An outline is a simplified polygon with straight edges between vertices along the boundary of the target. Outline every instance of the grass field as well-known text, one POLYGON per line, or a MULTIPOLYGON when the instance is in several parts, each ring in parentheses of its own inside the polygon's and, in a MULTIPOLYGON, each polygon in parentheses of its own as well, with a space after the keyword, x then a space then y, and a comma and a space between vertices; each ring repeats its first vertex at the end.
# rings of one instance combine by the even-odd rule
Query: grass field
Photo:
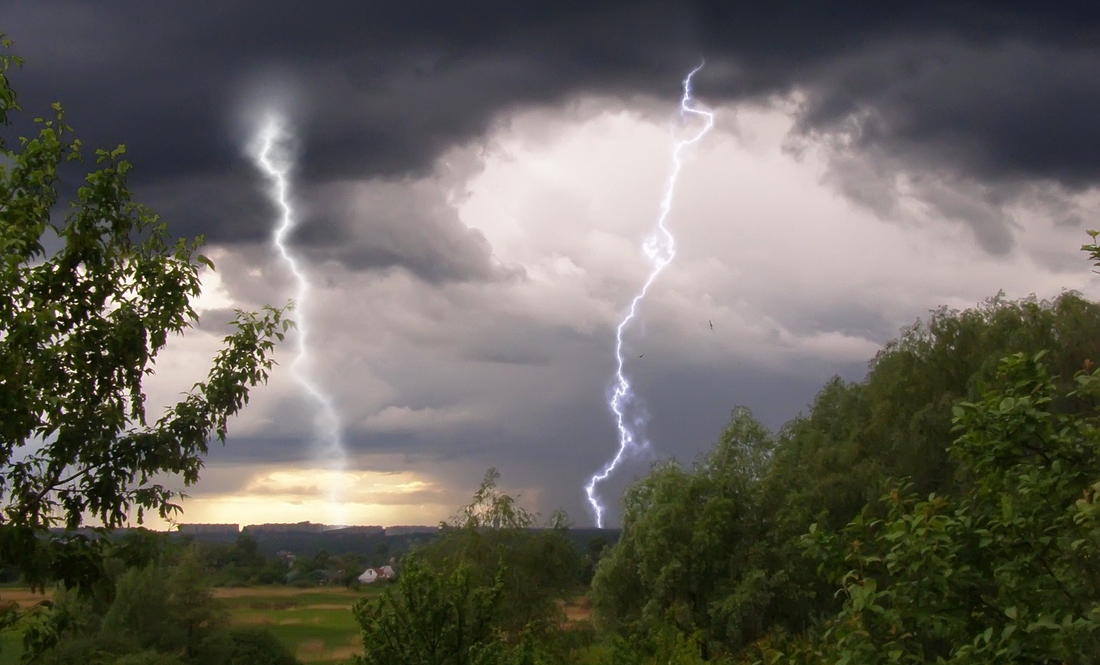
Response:
MULTIPOLYGON (((261 587, 213 588, 213 595, 223 603, 229 614, 229 620, 232 625, 262 626, 268 629, 289 647, 302 662, 313 664, 341 663, 362 650, 358 629, 351 612, 352 605, 361 598, 379 593, 381 587, 366 587, 358 591, 327 587, 319 588, 261 587)), ((15 631, 0 632, 0 665, 16 665, 22 651, 21 636, 15 631)), ((3 587, 0 591, 0 603, 15 603, 23 607, 29 607, 48 597, 31 593, 27 588, 3 587)), ((586 597, 580 596, 563 607, 569 621, 577 623, 590 621, 591 606, 586 597)))
MULTIPOLYGON (((302 662, 314 664, 342 663, 361 650, 358 629, 351 612, 351 607, 360 598, 378 593, 380 588, 368 587, 360 591, 351 591, 341 588, 246 587, 213 589, 213 595, 226 606, 231 625, 264 626, 287 645, 302 662)), ((21 635, 16 631, 0 632, 0 665, 15 665, 21 654, 21 635)), ((0 587, 0 603, 14 603, 27 608, 48 597, 31 593, 24 587, 0 587)))
MULTIPOLYGON (((0 604, 6 605, 14 604, 21 608, 27 608, 49 598, 51 594, 39 594, 33 593, 26 587, 6 587, 0 587, 0 604)), ((22 636, 20 632, 14 630, 0 632, 0 665, 14 665, 18 663, 23 651, 22 646, 22 636)))
POLYGON ((298 658, 306 663, 340 663, 361 651, 358 629, 351 612, 352 605, 360 598, 377 593, 377 589, 371 588, 361 591, 349 591, 341 588, 305 589, 282 587, 215 588, 214 593, 228 608, 231 623, 235 625, 257 625, 266 627, 293 650, 298 658))

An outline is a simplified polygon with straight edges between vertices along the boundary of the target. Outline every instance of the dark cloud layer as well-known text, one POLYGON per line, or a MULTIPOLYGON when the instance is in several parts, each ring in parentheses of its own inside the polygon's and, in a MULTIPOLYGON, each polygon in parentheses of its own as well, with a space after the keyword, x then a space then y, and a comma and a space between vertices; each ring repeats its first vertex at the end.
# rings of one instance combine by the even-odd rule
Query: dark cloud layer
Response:
MULTIPOLYGON (((1094 120, 1100 105, 1100 11, 1084 3, 936 2, 756 3, 644 1, 598 2, 333 2, 320 5, 270 1, 165 3, 7 0, 1 29, 13 37, 29 65, 14 78, 28 108, 40 111, 48 101, 62 98, 92 145, 126 142, 139 168, 136 175, 180 232, 202 231, 217 242, 257 240, 268 217, 240 166, 245 129, 240 114, 273 90, 293 90, 292 108, 300 123, 304 176, 314 184, 349 178, 394 178, 425 173, 446 148, 481 136, 500 113, 519 107, 555 103, 580 93, 670 99, 686 67, 705 55, 711 64, 698 81, 698 93, 710 101, 762 99, 798 91, 802 98, 796 135, 827 140, 836 152, 836 176, 846 193, 879 210, 890 205, 890 178, 903 171, 924 179, 928 204, 971 224, 985 249, 1001 254, 1013 244, 1000 207, 1022 181, 1050 181, 1071 191, 1093 185, 1100 176, 1100 130, 1094 120), (958 209, 936 178, 984 189, 981 209, 958 209), (875 170, 883 175, 877 189, 865 176, 875 170)), ((405 266, 433 280, 486 278, 486 250, 455 221, 443 232, 454 254, 435 275, 405 249, 360 245, 358 250, 329 255, 356 267, 405 266)))
POLYGON ((507 276, 516 272, 495 264, 489 243, 481 233, 462 224, 455 209, 437 187, 419 187, 414 183, 361 184, 339 183, 318 187, 309 197, 314 206, 311 222, 297 237, 298 241, 312 247, 314 259, 336 260, 351 269, 403 267, 429 282, 483 280, 507 276))
MULTIPOLYGON (((500 465, 512 481, 544 486, 544 506, 564 505, 576 516, 587 514, 579 484, 613 455, 614 427, 604 402, 612 369, 612 330, 586 289, 568 289, 577 269, 593 282, 617 283, 616 270, 592 259, 616 248, 606 242, 572 254, 565 243, 546 248, 569 265, 541 264, 543 285, 498 260, 486 235, 466 225, 449 198, 448 184, 464 181, 437 164, 444 154, 467 176, 481 167, 476 148, 448 151, 477 141, 516 110, 560 105, 587 95, 624 100, 633 111, 671 112, 684 71, 706 57, 695 91, 706 103, 780 104, 795 115, 787 150, 824 151, 828 182, 851 200, 885 218, 905 220, 905 206, 915 198, 936 217, 963 221, 986 253, 1005 256, 1023 236, 1009 211, 1030 202, 1058 225, 1080 227, 1085 216, 1066 195, 1100 185, 1100 8, 1087 4, 984 1, 732 2, 725 0, 366 1, 198 0, 171 3, 128 0, 0 0, 0 26, 28 63, 11 77, 30 116, 46 114, 49 102, 61 100, 88 147, 128 144, 139 198, 160 212, 175 231, 226 246, 218 271, 233 300, 205 313, 202 328, 219 334, 231 304, 282 300, 285 271, 265 270, 271 252, 261 251, 275 213, 244 150, 265 103, 289 113, 297 132, 297 198, 302 219, 292 241, 336 283, 315 291, 316 345, 347 414, 347 442, 353 466, 384 454, 440 464, 500 465)), ((835 371, 856 379, 864 370, 852 354, 894 335, 897 315, 895 282, 867 285, 876 275, 844 274, 853 295, 792 298, 788 292, 834 279, 829 262, 805 280, 775 278, 798 254, 786 248, 768 265, 716 265, 734 232, 711 242, 709 228, 695 239, 695 267, 715 267, 714 289, 677 295, 701 301, 668 309, 703 323, 737 323, 736 353, 670 328, 682 351, 662 361, 658 343, 628 366, 650 414, 654 454, 688 461, 711 444, 733 405, 747 404, 773 429, 799 411, 835 371), (770 305, 738 300, 753 292, 770 305)), ((251 405, 253 438, 216 450, 210 460, 245 468, 251 462, 294 465, 309 456, 310 404, 284 383, 265 411, 251 405)), ((539 230, 588 212, 545 193, 547 202, 523 206, 522 225, 539 230)), ((633 460, 601 491, 609 500, 651 460, 633 460)), ((802 228, 762 215, 734 230, 743 237, 762 227, 802 228)), ((1064 271, 1065 254, 1052 250, 1042 259, 1064 271)), ((788 216, 813 217, 818 212, 791 206, 788 216)), ((641 324, 629 332, 628 345, 645 337, 641 324)))

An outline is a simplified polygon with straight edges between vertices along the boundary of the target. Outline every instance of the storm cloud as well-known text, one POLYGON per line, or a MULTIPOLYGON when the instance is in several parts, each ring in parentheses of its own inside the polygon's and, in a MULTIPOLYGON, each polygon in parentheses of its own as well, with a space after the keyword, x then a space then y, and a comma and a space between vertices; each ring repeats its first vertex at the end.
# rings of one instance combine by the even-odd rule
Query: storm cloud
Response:
MULTIPOLYGON (((911 2, 882 3, 562 2, 335 2, 307 9, 292 2, 37 2, 8 0, 3 27, 30 62, 16 82, 29 109, 60 98, 93 145, 127 143, 140 169, 139 183, 158 188, 154 201, 181 233, 192 232, 195 219, 217 219, 204 227, 212 241, 255 241, 267 213, 240 179, 230 185, 224 178, 238 170, 246 116, 274 96, 299 123, 303 174, 311 183, 347 179, 391 179, 428 173, 445 150, 484 135, 500 115, 526 107, 557 104, 592 92, 627 99, 669 99, 685 68, 704 57, 711 63, 698 79, 698 94, 714 103, 772 99, 797 94, 800 105, 791 139, 826 142, 836 150, 834 176, 845 193, 881 212, 890 208, 898 177, 912 176, 927 203, 972 226, 984 249, 1003 255, 1014 243, 1003 208, 1025 181, 1046 180, 1073 193, 1094 184, 1100 173, 1100 129, 1093 120, 1100 105, 1099 16, 1074 4, 911 2), (968 187, 991 186, 978 205, 957 206, 947 185, 962 179, 968 187), (214 198, 224 208, 198 211, 189 201, 214 198), (236 196, 207 196, 212 178, 236 196), (865 177, 874 171, 882 181, 875 187, 865 177)), ((362 267, 405 263, 424 274, 421 257, 393 247, 364 247, 333 258, 362 267)), ((484 277, 485 267, 470 264, 477 239, 456 240, 446 275, 484 277)), ((322 244, 332 239, 316 235, 301 240, 322 244)))
MULTIPOLYGON (((291 240, 315 278, 305 310, 315 351, 308 368, 335 394, 354 468, 402 478, 406 494, 377 492, 393 520, 434 520, 438 515, 418 504, 401 513, 392 497, 448 506, 492 464, 544 509, 559 505, 583 515, 582 481, 610 455, 615 436, 606 405, 614 326, 647 271, 638 246, 651 226, 667 171, 668 126, 685 72, 705 58, 694 92, 717 113, 717 129, 692 152, 672 215, 679 251, 627 335, 628 369, 650 414, 653 457, 633 460, 606 496, 662 455, 687 460, 711 443, 734 405, 749 405, 773 429, 795 416, 832 375, 858 379, 875 351, 903 325, 941 304, 964 308, 991 294, 1055 296, 1062 287, 1099 291, 1076 249, 1100 205, 1100 12, 1068 3, 948 2, 686 2, 667 0, 504 2, 195 2, 179 3, 5 0, 0 25, 27 64, 10 76, 30 117, 59 99, 87 146, 127 145, 138 197, 160 213, 175 234, 206 236, 218 273, 207 274, 201 325, 156 369, 149 403, 168 403, 201 374, 232 308, 284 302, 292 285, 266 246, 274 211, 246 154, 259 113, 275 109, 294 126, 298 225, 291 240)), ((230 445, 211 454, 209 475, 217 481, 196 495, 214 512, 221 495, 256 488, 288 494, 326 481, 285 469, 307 466, 312 413, 288 376, 287 356, 233 427, 230 445)))

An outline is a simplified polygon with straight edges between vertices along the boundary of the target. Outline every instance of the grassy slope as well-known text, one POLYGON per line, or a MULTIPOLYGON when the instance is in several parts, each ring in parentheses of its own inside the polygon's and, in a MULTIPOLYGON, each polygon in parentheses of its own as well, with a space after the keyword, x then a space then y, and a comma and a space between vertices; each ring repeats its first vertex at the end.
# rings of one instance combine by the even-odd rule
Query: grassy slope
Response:
POLYGON ((21 635, 13 631, 0 632, 0 665, 16 665, 19 661, 22 651, 21 635))
POLYGON ((217 588, 213 594, 225 603, 229 611, 231 623, 237 625, 259 625, 267 628, 292 649, 300 660, 309 663, 338 663, 361 651, 358 629, 351 612, 352 605, 362 596, 378 593, 378 587, 369 587, 359 592, 333 588, 299 589, 283 587, 217 588))
MULTIPOLYGON (((32 593, 29 588, 25 587, 4 585, 0 589, 0 604, 6 605, 13 603, 23 608, 30 607, 50 597, 51 593, 43 594, 32 593)), ((0 631, 0 665, 14 665, 18 663, 23 651, 22 646, 22 636, 20 630, 0 631)))
MULTIPOLYGON (((351 612, 351 607, 359 598, 379 593, 380 587, 376 586, 357 591, 335 588, 252 587, 213 589, 214 596, 226 605, 232 625, 256 625, 266 627, 293 650, 299 659, 308 663, 339 663, 347 660, 352 654, 362 652, 358 629, 351 612)), ((0 632, 0 665, 16 665, 22 652, 20 634, 14 631, 0 632)), ((0 588, 0 602, 17 601, 22 605, 39 600, 22 587, 0 588)))

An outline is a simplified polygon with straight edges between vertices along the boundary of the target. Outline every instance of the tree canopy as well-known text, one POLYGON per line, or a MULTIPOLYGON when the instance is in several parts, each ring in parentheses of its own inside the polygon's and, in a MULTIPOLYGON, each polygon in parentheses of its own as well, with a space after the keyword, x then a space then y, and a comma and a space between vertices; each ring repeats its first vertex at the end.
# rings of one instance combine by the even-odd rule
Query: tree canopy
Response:
POLYGON ((582 568, 581 553, 567 537, 568 520, 561 511, 552 514, 549 529, 534 529, 538 516, 496 486, 501 474, 490 468, 472 499, 444 529, 439 537, 415 549, 402 563, 397 589, 388 589, 376 599, 359 602, 354 611, 361 628, 365 655, 356 661, 366 665, 433 664, 462 665, 497 665, 561 661, 552 639, 565 620, 560 603, 577 592, 582 568))
MULTIPOLYGON (((265 381, 273 364, 272 350, 288 326, 282 310, 267 308, 262 314, 239 312, 206 377, 155 419, 148 417, 142 380, 153 373, 156 359, 172 337, 184 333, 197 319, 192 303, 200 292, 199 268, 213 264, 197 252, 201 240, 172 239, 164 222, 133 198, 126 179, 132 168, 122 146, 95 152, 94 167, 75 188, 75 199, 64 208, 59 202, 69 162, 82 162, 82 147, 59 104, 52 105, 52 116, 36 119, 37 135, 16 140, 0 136, 0 560, 19 569, 34 586, 56 579, 68 584, 85 584, 95 577, 108 540, 91 540, 74 535, 46 537, 48 527, 76 528, 89 518, 109 529, 152 512, 169 518, 178 508, 164 477, 179 477, 186 486, 197 481, 210 438, 225 439, 228 420, 248 402, 249 388, 265 381)), ((6 41, 0 54, 0 129, 8 129, 21 110, 8 76, 20 62, 6 41)))
POLYGON ((803 542, 843 592, 843 608, 820 628, 787 644, 769 644, 762 649, 770 662, 855 663, 979 663, 1024 662, 1094 663, 1100 651, 1100 515, 1096 493, 1100 490, 1100 412, 1095 406, 1100 384, 1100 371, 1077 373, 1075 386, 1059 385, 1042 361, 1044 354, 1018 353, 1001 360, 995 381, 973 402, 962 402, 953 407, 956 438, 948 452, 971 481, 960 496, 917 495, 909 483, 899 483, 880 500, 887 514, 879 520, 871 505, 839 532, 812 525, 803 542), (1056 405, 1079 397, 1094 405, 1085 413, 1065 413, 1056 405))
MULTIPOLYGON (((989 495, 987 467, 974 462, 993 449, 1035 434, 1023 419, 1008 420, 979 439, 960 439, 958 407, 966 412, 1004 398, 1006 358, 1034 358, 1041 353, 1044 402, 1055 435, 1068 427, 1082 438, 1096 414, 1094 397, 1079 382, 1100 352, 1100 307, 1070 291, 1050 300, 993 298, 970 310, 941 309, 904 330, 877 355, 862 382, 827 382, 807 412, 773 435, 740 408, 714 449, 688 469, 674 462, 661 462, 625 492, 623 534, 599 564, 591 589, 598 627, 636 647, 635 658, 651 658, 673 634, 693 645, 698 658, 745 657, 755 646, 784 643, 782 636, 807 635, 821 621, 851 609, 851 582, 837 595, 846 557, 858 563, 862 555, 882 557, 896 542, 875 541, 874 534, 898 534, 895 525, 931 507, 950 517, 963 508, 972 515, 956 532, 974 528, 975 492, 986 492, 983 506, 993 506, 1004 494, 989 495), (822 558, 807 555, 809 529, 818 534, 837 534, 836 543, 876 543, 831 559, 836 575, 824 575, 822 558), (876 531, 857 536, 853 523, 876 524, 876 531)), ((1033 487, 1031 497, 1049 510, 1036 524, 1068 525, 1067 505, 1087 494, 1100 475, 1092 475, 1086 453, 1079 451, 1053 466, 1049 482, 1072 482, 1073 488, 1046 500, 1051 487, 1033 487)), ((988 546, 1011 557, 1024 554, 995 539, 988 546)), ((1038 579, 1050 573, 1020 567, 1018 575, 1038 579)), ((1096 599, 1095 591, 1085 586, 1076 597, 1096 599)), ((931 583, 913 572, 913 587, 931 583)), ((922 653, 930 657, 940 652, 928 646, 922 653)), ((874 575, 871 582, 883 584, 883 575, 874 575)), ((1081 609, 1072 621, 1090 616, 1081 609)))

